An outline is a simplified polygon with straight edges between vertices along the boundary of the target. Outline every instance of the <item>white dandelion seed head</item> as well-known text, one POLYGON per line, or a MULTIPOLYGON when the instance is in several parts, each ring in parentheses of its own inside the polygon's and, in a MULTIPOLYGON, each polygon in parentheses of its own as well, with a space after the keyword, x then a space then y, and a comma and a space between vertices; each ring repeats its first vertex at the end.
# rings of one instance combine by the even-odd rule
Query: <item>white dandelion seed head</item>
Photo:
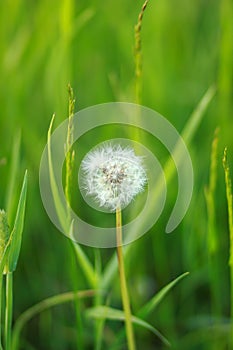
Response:
POLYGON ((113 145, 106 141, 105 143, 91 151, 86 155, 81 164, 81 169, 83 176, 83 187, 86 194, 93 197, 100 207, 103 207, 111 211, 115 211, 119 207, 123 209, 133 200, 136 195, 144 190, 147 179, 145 170, 143 164, 143 157, 136 156, 133 149, 129 147, 123 147, 117 143, 113 145))

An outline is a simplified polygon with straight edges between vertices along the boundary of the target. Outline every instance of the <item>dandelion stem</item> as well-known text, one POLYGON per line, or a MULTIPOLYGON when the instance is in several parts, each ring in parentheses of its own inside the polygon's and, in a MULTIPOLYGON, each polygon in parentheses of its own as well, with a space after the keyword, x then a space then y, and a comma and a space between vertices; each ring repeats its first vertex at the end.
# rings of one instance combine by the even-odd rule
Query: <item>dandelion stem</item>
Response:
POLYGON ((128 347, 129 350, 134 350, 136 349, 135 344, 134 335, 131 316, 131 312, 129 299, 125 272, 123 255, 122 246, 122 218, 121 209, 118 207, 116 210, 116 229, 117 249, 117 253, 119 270, 120 278, 120 284, 122 300, 125 316, 126 333, 127 337, 128 347))
POLYGON ((6 300, 5 319, 5 350, 11 350, 11 332, 12 320, 13 300, 12 289, 13 291, 13 273, 11 272, 6 274, 6 300))

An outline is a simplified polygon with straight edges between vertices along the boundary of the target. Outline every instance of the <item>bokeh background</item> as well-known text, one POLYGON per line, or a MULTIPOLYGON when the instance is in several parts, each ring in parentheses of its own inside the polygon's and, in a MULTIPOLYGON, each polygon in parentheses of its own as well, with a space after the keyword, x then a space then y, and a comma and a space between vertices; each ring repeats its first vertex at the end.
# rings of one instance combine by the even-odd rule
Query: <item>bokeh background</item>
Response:
MULTIPOLYGON (((208 88, 214 84, 216 92, 189 147, 195 174, 195 182, 192 203, 184 220, 171 235, 164 234, 167 219, 174 204, 177 188, 176 176, 170 181, 166 207, 160 219, 150 232, 132 245, 126 263, 132 307, 135 311, 152 297, 157 291, 183 272, 189 271, 190 275, 176 286, 147 320, 165 334, 172 344, 172 349, 216 349, 231 349, 226 345, 229 334, 230 295, 228 257, 229 253, 229 238, 222 158, 224 146, 228 145, 229 163, 233 172, 232 106, 233 50, 233 26, 232 17, 233 5, 231 0, 163 1, 151 1, 144 15, 142 31, 143 73, 142 104, 156 110, 164 116, 181 132, 189 119, 190 115, 208 88), (217 152, 217 183, 214 195, 216 211, 215 229, 217 240, 217 247, 214 253, 215 264, 210 263, 208 233, 209 221, 204 191, 209 182, 211 146, 215 128, 219 127, 219 146, 217 152)), ((17 200, 25 168, 29 174, 29 184, 25 228, 19 264, 14 279, 14 320, 25 309, 46 297, 69 290, 90 288, 71 249, 69 240, 59 233, 49 220, 41 202, 38 178, 40 158, 46 142, 47 132, 52 114, 56 112, 55 127, 67 117, 68 109, 67 83, 72 85, 76 101, 76 111, 89 106, 105 102, 120 101, 134 102, 134 27, 142 5, 142 1, 52 0, 6 0, 0 2, 0 205, 4 209, 7 186, 11 173, 10 165, 13 145, 21 133, 20 160, 16 174, 18 186, 11 203, 17 200)), ((77 349, 74 306, 70 304, 43 313, 28 324, 23 333, 22 349, 77 349)), ((138 349, 161 349, 165 348, 155 336, 147 331, 136 328, 138 349)), ((103 338, 103 344, 107 348, 122 325, 108 321, 103 338)), ((92 336, 93 322, 84 317, 84 349, 94 349, 92 336)), ((109 290, 112 306, 120 307, 118 276, 115 276, 109 290)), ((103 267, 109 261, 115 250, 100 250, 103 267)), ((99 138, 113 138, 115 130, 98 130, 99 138)), ((94 261, 95 249, 84 247, 86 254, 94 261)), ((147 141, 155 151, 162 147, 148 137, 147 141)), ((166 161, 168 154, 163 150, 160 158, 163 165, 166 161)), ((92 301, 82 302, 83 314, 92 301)), ((125 349, 125 345, 121 345, 118 349, 125 349)))

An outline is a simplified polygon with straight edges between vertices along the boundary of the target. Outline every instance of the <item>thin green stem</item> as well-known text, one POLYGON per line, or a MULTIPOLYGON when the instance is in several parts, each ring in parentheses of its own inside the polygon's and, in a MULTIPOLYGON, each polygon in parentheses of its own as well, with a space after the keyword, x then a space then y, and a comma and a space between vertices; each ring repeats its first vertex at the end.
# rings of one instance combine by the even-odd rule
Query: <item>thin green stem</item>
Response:
POLYGON ((11 350, 11 330, 12 322, 13 302, 13 273, 11 272, 6 274, 6 300, 5 319, 5 350, 11 350))
MULTIPOLYGON (((102 347, 104 326, 105 324, 105 319, 100 319, 102 320, 96 320, 95 327, 95 350, 101 350, 102 347)), ((100 277, 102 272, 102 268, 101 255, 99 248, 95 249, 95 270, 97 278, 96 287, 98 290, 102 284, 98 283, 100 282, 100 277)), ((101 306, 103 303, 103 296, 100 294, 96 294, 94 301, 95 308, 96 307, 101 306)))
POLYGON ((117 253, 119 270, 120 280, 120 284, 122 300, 125 316, 126 333, 127 337, 128 347, 129 350, 134 350, 136 349, 132 322, 131 316, 131 312, 128 292, 126 280, 125 270, 124 263, 122 245, 122 218, 121 209, 117 207, 116 214, 116 229, 117 249, 117 253))
MULTIPOLYGON (((83 323, 81 309, 81 305, 82 307, 81 301, 79 298, 75 298, 74 301, 75 312, 76 318, 76 322, 77 330, 76 335, 77 349, 82 350, 84 349, 83 328, 83 323)), ((77 266, 75 262, 71 264, 71 268, 69 269, 72 282, 72 286, 74 291, 78 291, 79 285, 78 286, 77 272, 78 272, 76 268, 77 266)), ((74 245, 72 241, 70 241, 71 244, 69 248, 72 250, 72 254, 75 254, 74 247, 74 245)))

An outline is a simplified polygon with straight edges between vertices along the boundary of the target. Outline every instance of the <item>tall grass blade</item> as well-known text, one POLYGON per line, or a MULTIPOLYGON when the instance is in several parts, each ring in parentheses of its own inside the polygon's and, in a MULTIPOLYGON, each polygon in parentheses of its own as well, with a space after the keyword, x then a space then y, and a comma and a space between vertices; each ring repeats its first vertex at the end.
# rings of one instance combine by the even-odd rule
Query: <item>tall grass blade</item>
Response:
POLYGON ((190 143, 198 128, 210 103, 214 97, 216 93, 216 89, 215 85, 211 85, 201 99, 197 106, 194 110, 184 128, 181 135, 187 145, 190 144, 190 143))
POLYGON ((79 244, 75 244, 75 242, 73 245, 75 250, 77 259, 81 266, 90 285, 95 289, 98 284, 98 277, 90 261, 79 244))
POLYGON ((17 210, 14 224, 12 234, 12 240, 9 255, 9 260, 8 264, 9 264, 8 268, 10 272, 13 272, 16 268, 20 251, 21 247, 22 235, 24 224, 25 208, 26 204, 27 188, 27 172, 26 170, 25 174, 22 187, 17 210))
POLYGON ((209 250, 209 254, 211 255, 215 254, 218 248, 218 237, 216 231, 216 216, 215 199, 214 197, 216 188, 217 176, 217 164, 218 140, 219 142, 218 135, 218 129, 216 129, 214 137, 212 144, 211 157, 210 168, 209 183, 208 187, 205 188, 205 195, 207 207, 208 215, 208 243, 207 245, 209 250))
POLYGON ((47 140, 48 146, 48 160, 49 172, 51 188, 56 209, 58 218, 65 232, 68 232, 69 223, 67 221, 67 217, 66 212, 61 203, 55 178, 52 161, 51 140, 51 134, 54 121, 55 117, 55 115, 54 114, 51 120, 48 132, 48 136, 47 140))
POLYGON ((218 136, 218 130, 216 128, 214 138, 212 143, 211 158, 210 166, 209 185, 205 189, 205 194, 207 210, 208 220, 207 244, 209 263, 209 271, 211 290, 211 296, 212 310, 216 315, 221 316, 222 302, 221 290, 219 285, 219 281, 221 278, 221 263, 219 255, 220 238, 217 232, 216 211, 216 205, 215 194, 217 181, 218 149, 218 145, 219 141, 218 136))

